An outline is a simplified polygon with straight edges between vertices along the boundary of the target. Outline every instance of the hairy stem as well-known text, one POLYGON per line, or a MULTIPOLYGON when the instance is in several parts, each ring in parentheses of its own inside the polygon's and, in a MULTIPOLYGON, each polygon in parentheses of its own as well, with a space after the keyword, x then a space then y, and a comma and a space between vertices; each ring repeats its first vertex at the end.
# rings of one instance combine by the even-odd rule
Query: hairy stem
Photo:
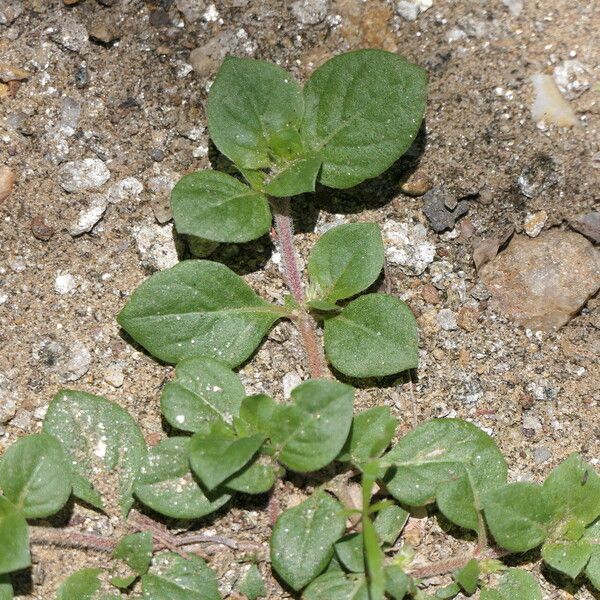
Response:
POLYGON ((489 549, 488 552, 477 554, 477 552, 461 555, 451 558, 412 568, 407 570, 407 574, 418 579, 422 579, 450 573, 463 567, 472 559, 482 560, 485 559, 496 559, 504 557, 511 553, 502 549, 489 549))
POLYGON ((317 333, 316 324, 304 307, 305 299, 304 288, 297 260, 293 231, 293 223, 289 198, 271 198, 271 205, 273 209, 277 239, 282 257, 285 282, 299 308, 294 320, 297 325, 303 341, 309 364, 310 371, 312 378, 320 378, 330 376, 323 350, 322 344, 317 333))

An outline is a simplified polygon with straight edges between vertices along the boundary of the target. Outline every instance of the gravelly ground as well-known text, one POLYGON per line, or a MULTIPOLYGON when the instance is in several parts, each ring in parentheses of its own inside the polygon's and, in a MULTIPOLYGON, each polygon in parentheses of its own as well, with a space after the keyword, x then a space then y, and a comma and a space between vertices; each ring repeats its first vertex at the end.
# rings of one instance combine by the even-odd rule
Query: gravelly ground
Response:
MULTIPOLYGON (((83 0, 68 8, 62 1, 25 0, 22 13, 9 25, 0 25, 0 62, 31 72, 20 84, 0 85, 0 161, 18 176, 14 191, 0 206, 0 384, 8 423, 0 424, 0 450, 24 433, 38 431, 48 401, 62 384, 107 396, 135 413, 151 442, 161 430, 157 401, 161 384, 171 371, 132 347, 121 335, 114 318, 127 296, 151 271, 176 261, 171 225, 161 223, 170 183, 186 172, 210 166, 204 107, 208 88, 221 56, 228 52, 276 61, 302 79, 333 53, 369 45, 397 51, 429 70, 430 84, 426 126, 410 155, 380 179, 345 193, 324 190, 302 201, 298 238, 303 256, 329 222, 373 220, 394 231, 403 223, 427 228, 420 242, 436 250, 419 275, 409 275, 399 265, 389 264, 391 290, 408 301, 418 316, 422 334, 421 362, 413 388, 419 420, 450 415, 470 419, 493 435, 509 459, 511 477, 537 480, 574 450, 597 465, 600 457, 599 381, 600 301, 596 297, 558 334, 538 334, 526 331, 494 313, 480 290, 471 255, 477 239, 498 234, 513 226, 520 233, 527 215, 544 209, 548 216, 543 228, 566 227, 567 220, 598 205, 599 80, 598 2, 579 3, 562 0, 524 0, 523 10, 516 16, 499 0, 481 2, 433 0, 433 6, 410 22, 395 12, 393 2, 348 0, 305 3, 304 12, 288 2, 241 0, 218 2, 83 0), (573 128, 537 127, 530 114, 533 73, 550 71, 567 59, 577 59, 586 69, 591 88, 569 102, 581 123, 573 128), (423 200, 402 193, 401 184, 414 172, 445 188, 453 199, 469 198, 469 213, 450 232, 435 234, 423 213, 423 200), (68 161, 97 158, 107 166, 111 178, 97 189, 68 193, 60 184, 59 172, 68 161), (109 200, 105 213, 91 232, 72 237, 80 211, 109 200), (517 180, 532 167, 545 182, 527 198, 517 180), (33 236, 32 220, 42 218, 53 233, 46 242, 33 236), (185 21, 178 8, 201 7, 185 21), (88 40, 88 33, 114 40, 106 44, 88 40)), ((279 325, 242 373, 249 392, 266 391, 283 399, 283 378, 306 377, 306 367, 290 325, 279 325)), ((245 275, 254 288, 273 300, 281 297, 281 281, 266 238, 244 248, 220 248, 215 256, 245 275)), ((19 598, 51 598, 59 581, 81 564, 101 564, 103 558, 65 550, 36 550, 35 586, 22 580, 19 598)), ((254 540, 267 539, 268 523, 264 501, 239 504, 207 524, 216 531, 254 540)), ((413 419, 409 384, 363 387, 358 391, 359 407, 388 403, 407 431, 413 419)), ((226 594, 242 569, 231 553, 221 553, 213 561, 226 594)), ((419 548, 429 556, 444 556, 439 528, 426 532, 419 548)), ((112 525, 97 515, 83 512, 89 529, 106 532, 112 525)), ((280 489, 282 505, 298 497, 297 478, 280 489)), ((568 598, 569 594, 544 585, 549 598, 568 598)), ((269 580, 272 599, 286 596, 274 581, 269 580)), ((20 6, 20 1, 1 0, 0 12, 20 6)), ((575 598, 593 598, 588 590, 573 588, 575 598)))

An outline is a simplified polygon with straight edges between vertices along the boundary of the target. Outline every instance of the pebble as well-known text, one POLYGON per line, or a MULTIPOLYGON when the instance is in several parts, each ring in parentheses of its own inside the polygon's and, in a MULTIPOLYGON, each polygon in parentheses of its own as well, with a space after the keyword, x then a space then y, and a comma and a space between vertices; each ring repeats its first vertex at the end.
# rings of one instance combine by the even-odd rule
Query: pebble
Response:
POLYGON ((138 196, 143 191, 144 187, 142 183, 135 177, 126 177, 110 187, 107 194, 107 199, 109 203, 116 204, 128 198, 133 198, 138 196))
POLYGON ((556 160, 551 156, 544 154, 539 154, 533 158, 531 162, 524 167, 517 179, 517 183, 522 194, 529 198, 535 198, 559 182, 559 166, 556 160))
POLYGON ((9 380, 4 374, 0 374, 0 425, 8 423, 14 416, 16 412, 17 406, 14 387, 9 380))
POLYGON ((396 3, 396 13, 400 16, 409 21, 415 21, 420 14, 433 6, 433 0, 401 0, 396 3))
POLYGON ((600 243, 600 212, 589 212, 589 213, 581 215, 569 220, 569 223, 573 229, 584 235, 596 243, 600 243))
POLYGON ((544 447, 539 447, 534 450, 533 455, 533 459, 536 464, 540 464, 549 461, 552 457, 552 452, 548 448, 544 447))
POLYGON ((60 380, 63 382, 75 381, 81 379, 88 371, 90 367, 92 358, 90 352, 83 343, 77 340, 67 346, 50 339, 46 339, 37 344, 32 351, 32 356, 35 361, 41 362, 47 366, 49 370, 58 374, 60 380))
POLYGON ((421 196, 430 190, 433 186, 432 180, 425 174, 418 171, 410 175, 407 181, 402 184, 401 189, 405 194, 416 197, 421 196))
POLYGON ((541 232, 543 228, 547 221, 548 217, 546 211, 542 210, 535 213, 527 215, 524 222, 524 230, 528 236, 534 238, 538 236, 541 232))
POLYGON ((189 61, 194 71, 203 78, 208 77, 216 72, 224 57, 234 49, 237 43, 237 40, 234 34, 230 32, 222 32, 209 40, 206 44, 193 50, 190 54, 189 61))
POLYGON ((10 421, 11 425, 25 431, 29 431, 31 426, 32 418, 32 414, 29 410, 22 409, 17 412, 15 417, 10 421))
POLYGON ((89 206, 81 210, 75 223, 68 229, 71 236, 75 237, 91 231, 94 227, 102 218, 108 206, 108 200, 102 196, 96 196, 91 199, 89 206))
POLYGON ((89 30, 89 37, 94 40, 105 44, 109 44, 118 38, 119 36, 111 23, 104 21, 100 21, 93 24, 92 25, 89 30))
POLYGON ((557 65, 553 71, 553 78, 560 91, 566 99, 571 100, 577 98, 590 88, 590 81, 587 69, 579 60, 565 60, 557 65))
POLYGON ((22 81, 26 79, 30 76, 29 72, 23 69, 10 65, 6 63, 0 63, 0 81, 7 83, 13 81, 22 81))
POLYGON ((284 375, 282 380, 284 399, 290 399, 292 390, 302 383, 301 377, 295 372, 289 372, 284 375))
POLYGON ((0 202, 2 202, 11 194, 14 184, 16 180, 16 176, 12 170, 5 166, 0 165, 0 202))
POLYGON ((536 73, 532 78, 535 96, 534 102, 532 106, 532 118, 536 123, 545 125, 552 124, 562 127, 571 127, 579 123, 573 110, 567 101, 561 94, 552 76, 540 73, 536 73))
POLYGON ((88 37, 88 33, 84 25, 72 16, 68 15, 63 17, 60 26, 50 34, 50 38, 56 43, 66 49, 77 53, 81 52, 87 48, 89 44, 88 37))
POLYGON ((170 202, 170 195, 173 188, 180 176, 171 172, 166 172, 151 178, 147 181, 147 187, 151 193, 150 202, 155 218, 160 224, 164 224, 172 219, 172 212, 170 202))
POLYGON ((424 301, 430 304, 434 304, 434 305, 439 303, 441 299, 438 290, 432 284, 427 284, 422 287, 421 292, 421 296, 424 301))
POLYGON ((433 188, 425 194, 423 210, 432 227, 435 232, 439 233, 453 228, 457 220, 468 212, 469 206, 469 202, 466 200, 459 201, 454 204, 445 186, 441 185, 433 188), (454 209, 449 209, 448 206, 454 206, 454 209))
POLYGON ((448 331, 452 331, 458 329, 458 325, 456 315, 452 310, 448 309, 441 309, 437 314, 436 319, 439 325, 443 330, 448 331))
POLYGON ((31 224, 31 229, 32 233, 36 239, 43 241, 49 241, 54 234, 54 229, 46 224, 43 218, 39 216, 37 216, 32 219, 31 224))
POLYGON ((104 373, 104 380, 111 385, 116 388, 122 387, 124 380, 124 374, 120 364, 115 362, 108 365, 104 373))
POLYGON ((58 174, 58 179, 59 183, 64 190, 68 192, 73 192, 91 189, 98 188, 105 184, 110 179, 110 172, 103 161, 97 158, 84 159, 67 162, 60 167, 58 174))
POLYGON ((327 15, 329 7, 329 0, 298 0, 292 3, 291 8, 292 13, 299 22, 305 25, 315 25, 323 21, 327 15))
POLYGON ((480 276, 491 294, 494 309, 519 324, 531 330, 553 331, 566 324, 600 288, 600 254, 587 239, 576 233, 557 230, 549 230, 534 238, 514 236, 506 250, 481 269, 480 276))
POLYGON ((133 233, 142 265, 146 268, 152 271, 158 271, 172 267, 179 262, 173 234, 173 225, 169 224, 161 226, 162 225, 152 224, 143 224, 134 229, 133 233))
POLYGON ((519 16, 522 11, 524 6, 523 4, 523 0, 502 0, 502 3, 509 9, 510 13, 514 16, 519 16))
POLYGON ((204 11, 204 7, 202 3, 197 0, 176 0, 175 3, 176 8, 182 13, 184 18, 188 23, 192 23, 198 20, 202 17, 204 11))
POLYGON ((0 292, 0 305, 1 305, 5 304, 8 300, 9 296, 4 292, 0 292))
POLYGON ((6 26, 10 25, 23 13, 24 7, 22 0, 2 0, 0 7, 0 25, 4 25, 6 26))
POLYGON ((54 288, 57 294, 63 295, 72 293, 76 289, 77 285, 75 278, 71 274, 67 273, 61 274, 59 273, 55 279, 54 288))
POLYGON ((383 233, 387 259, 390 264, 398 265, 405 274, 416 276, 422 274, 435 257, 436 252, 435 245, 427 239, 427 229, 420 223, 415 224, 391 220, 387 220, 383 227, 383 233))

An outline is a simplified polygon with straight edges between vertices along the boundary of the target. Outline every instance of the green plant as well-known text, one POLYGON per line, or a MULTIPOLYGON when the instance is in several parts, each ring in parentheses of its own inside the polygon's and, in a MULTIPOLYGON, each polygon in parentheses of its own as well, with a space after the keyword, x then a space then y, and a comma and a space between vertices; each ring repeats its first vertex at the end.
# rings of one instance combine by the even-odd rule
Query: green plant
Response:
POLYGON ((3 454, 0 467, 0 600, 13 597, 8 573, 30 566, 30 543, 91 548, 113 558, 108 568, 79 570, 60 586, 58 600, 107 600, 125 596, 161 600, 215 600, 220 597, 216 577, 196 551, 215 545, 230 546, 248 567, 236 588, 250 600, 267 594, 257 564, 268 562, 285 586, 309 600, 359 600, 447 598, 480 590, 484 600, 533 600, 542 596, 536 580, 525 571, 504 566, 501 557, 539 550, 545 565, 574 579, 584 573, 592 586, 600 586, 600 476, 576 454, 550 473, 543 485, 507 482, 507 464, 492 438, 468 422, 446 418, 424 423, 396 441, 397 422, 384 406, 353 414, 354 388, 331 377, 327 360, 337 372, 356 378, 392 375, 417 366, 416 320, 403 302, 386 294, 361 294, 378 279, 384 264, 383 242, 377 225, 365 223, 342 225, 325 233, 308 256, 309 289, 305 294, 294 248, 289 196, 314 190, 316 180, 330 187, 348 187, 381 173, 400 157, 416 135, 424 111, 425 80, 422 71, 397 56, 369 49, 336 57, 315 71, 304 90, 283 70, 263 62, 227 58, 211 89, 208 108, 210 136, 249 184, 223 173, 209 171, 185 176, 172 191, 175 222, 178 232, 214 242, 244 242, 269 232, 273 215, 290 295, 280 304, 267 303, 226 266, 205 260, 187 261, 153 276, 136 290, 118 320, 129 334, 159 359, 176 364, 175 376, 161 390, 161 411, 174 433, 148 448, 136 421, 118 405, 95 395, 63 389, 50 403, 41 433, 21 438, 3 454), (196 532, 177 534, 143 513, 144 507, 172 519, 196 520, 225 507, 236 494, 266 494, 286 472, 309 473, 326 468, 338 474, 315 487, 304 501, 277 516, 267 556, 260 545, 196 532), (234 369, 247 359, 277 319, 289 318, 300 330, 312 377, 294 389, 289 402, 278 403, 266 395, 248 396, 234 369), (407 530, 411 510, 432 505, 431 515, 470 540, 467 552, 428 564, 415 557, 407 530), (117 534, 108 538, 29 522, 58 513, 72 496, 113 517, 117 534), (452 573, 453 581, 432 596, 422 590, 429 577, 452 573), (318 334, 323 323, 324 351, 318 334))

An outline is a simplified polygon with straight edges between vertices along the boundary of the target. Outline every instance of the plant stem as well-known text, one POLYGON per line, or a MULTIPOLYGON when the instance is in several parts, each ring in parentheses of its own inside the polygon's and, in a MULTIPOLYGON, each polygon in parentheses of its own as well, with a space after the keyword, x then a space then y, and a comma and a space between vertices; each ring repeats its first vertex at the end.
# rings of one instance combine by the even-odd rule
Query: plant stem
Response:
POLYGON ((482 554, 477 554, 477 552, 461 555, 448 559, 420 566, 407 570, 407 574, 418 579, 422 579, 450 573, 465 566, 468 562, 474 558, 478 560, 489 559, 496 559, 504 557, 511 553, 502 549, 490 549, 482 554))
POLYGON ((321 341, 318 336, 315 322, 304 307, 305 299, 304 288, 299 267, 294 243, 293 222, 291 214, 290 198, 270 198, 271 204, 274 214, 275 228, 282 258, 285 283, 299 307, 294 320, 297 325, 303 341, 309 364, 310 373, 313 378, 321 378, 330 376, 321 341))

